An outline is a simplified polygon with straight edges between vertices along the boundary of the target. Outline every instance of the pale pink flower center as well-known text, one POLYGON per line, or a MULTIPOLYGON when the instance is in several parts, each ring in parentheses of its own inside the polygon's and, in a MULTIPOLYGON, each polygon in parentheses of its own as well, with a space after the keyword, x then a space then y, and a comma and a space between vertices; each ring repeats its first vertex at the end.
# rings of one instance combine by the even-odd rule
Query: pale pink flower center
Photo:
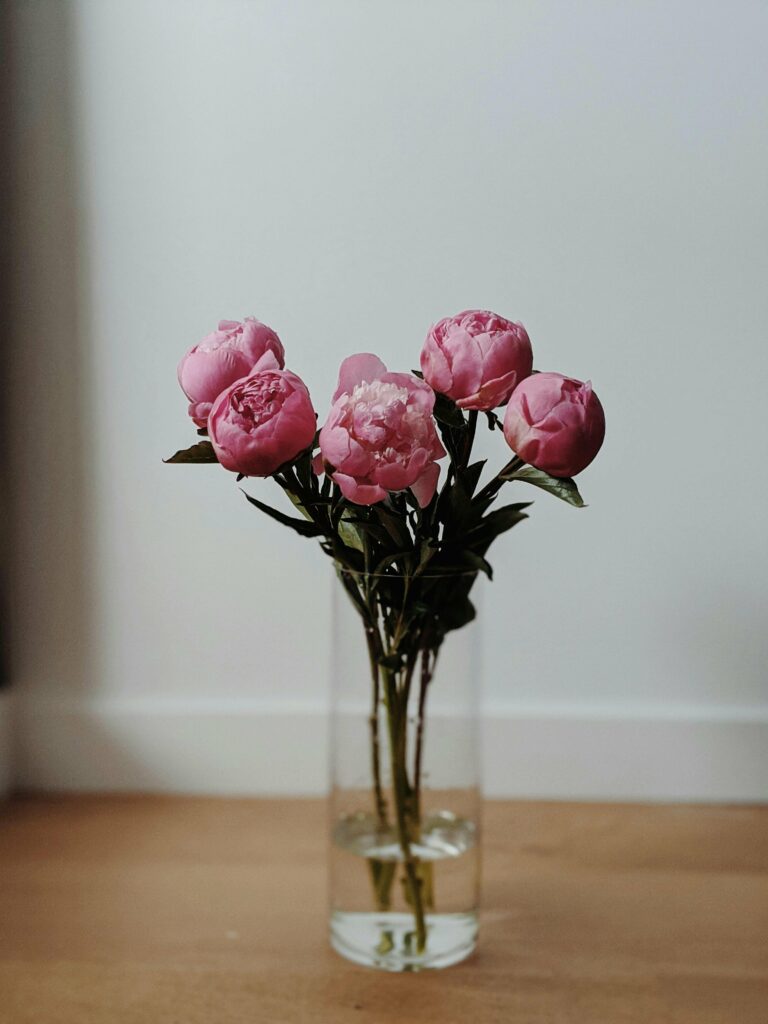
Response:
POLYGON ((465 330, 473 337, 480 334, 500 332, 510 330, 511 326, 510 322, 494 314, 483 314, 471 313, 460 318, 455 318, 440 322, 435 327, 435 334, 438 341, 443 341, 450 328, 457 325, 465 330))
POLYGON ((369 454, 376 464, 407 464, 415 451, 428 445, 428 427, 420 410, 408 409, 409 390, 391 382, 374 381, 358 384, 351 393, 342 397, 340 423, 369 454))
POLYGON ((230 330, 216 332, 201 342, 197 346, 197 351, 208 353, 215 351, 221 348, 234 347, 238 342, 243 332, 242 325, 230 330))
POLYGON ((240 426, 245 430, 252 430, 270 419, 280 411, 286 396, 287 388, 285 381, 277 375, 264 373, 233 393, 230 404, 240 426))

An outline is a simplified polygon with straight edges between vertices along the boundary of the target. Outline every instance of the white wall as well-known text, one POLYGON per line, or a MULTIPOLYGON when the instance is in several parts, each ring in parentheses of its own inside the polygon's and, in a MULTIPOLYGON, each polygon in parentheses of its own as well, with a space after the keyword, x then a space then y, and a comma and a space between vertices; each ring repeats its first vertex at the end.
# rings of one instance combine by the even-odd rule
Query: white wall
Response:
POLYGON ((602 455, 580 480, 589 508, 579 513, 541 495, 531 517, 492 551, 498 577, 485 603, 487 779, 491 792, 576 796, 757 799, 768 784, 766 381, 768 10, 763 2, 382 2, 215 0, 16 2, 18 303, 15 311, 16 647, 20 783, 32 786, 317 790, 328 659, 330 568, 317 549, 259 518, 219 467, 165 467, 159 460, 192 439, 174 372, 178 356, 220 318, 255 314, 277 329, 323 416, 341 357, 372 349, 397 368, 413 367, 428 324, 469 305, 495 309, 527 324, 539 367, 592 378, 607 410, 608 434, 602 455), (289 746, 293 724, 307 736, 289 746))

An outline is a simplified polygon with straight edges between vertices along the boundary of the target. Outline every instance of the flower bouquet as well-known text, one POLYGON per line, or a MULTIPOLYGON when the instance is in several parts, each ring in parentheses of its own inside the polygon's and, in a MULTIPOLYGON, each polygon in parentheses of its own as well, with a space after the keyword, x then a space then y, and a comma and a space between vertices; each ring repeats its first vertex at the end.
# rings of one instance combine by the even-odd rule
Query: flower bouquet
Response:
POLYGON ((472 590, 480 573, 492 578, 488 554, 493 540, 525 519, 530 501, 499 502, 509 485, 530 484, 580 508, 583 503, 573 478, 592 461, 604 440, 604 413, 591 385, 556 373, 534 371, 531 342, 523 325, 477 309, 444 319, 432 326, 421 351, 419 372, 391 372, 375 354, 357 354, 343 360, 329 412, 321 428, 306 384, 285 366, 284 348, 275 332, 257 320, 227 321, 187 352, 179 366, 179 382, 190 402, 189 413, 203 439, 167 460, 174 463, 219 463, 238 478, 271 477, 289 500, 290 513, 246 492, 246 498, 257 510, 319 545, 332 560, 345 602, 357 625, 349 655, 337 650, 337 675, 347 675, 335 709, 334 741, 338 788, 333 801, 331 934, 334 947, 349 959, 391 970, 444 966, 464 958, 474 947, 477 929, 477 805, 466 794, 477 790, 474 779, 456 780, 456 763, 469 764, 475 755, 471 709, 463 718, 465 737, 460 736, 453 711, 444 716, 453 731, 441 749, 427 714, 429 696, 461 661, 461 647, 450 648, 449 638, 475 618, 472 590), (503 436, 511 455, 494 473, 472 455, 478 423, 503 436), (444 788, 435 785, 439 753, 450 768, 444 788), (434 769, 428 769, 430 746, 435 752, 434 769))

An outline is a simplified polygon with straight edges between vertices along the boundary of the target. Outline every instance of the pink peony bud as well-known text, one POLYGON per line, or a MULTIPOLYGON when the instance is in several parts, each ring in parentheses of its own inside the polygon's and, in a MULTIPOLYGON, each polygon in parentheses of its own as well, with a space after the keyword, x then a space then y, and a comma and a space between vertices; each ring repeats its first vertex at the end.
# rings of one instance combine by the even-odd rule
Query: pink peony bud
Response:
POLYGON ((330 413, 319 435, 320 448, 325 465, 346 498, 357 504, 369 505, 385 499, 388 492, 411 488, 420 506, 425 508, 434 496, 440 470, 435 460, 444 457, 446 453, 438 438, 432 414, 435 398, 432 389, 410 374, 387 372, 385 365, 373 354, 358 354, 347 358, 340 367, 339 380, 330 413))
POLYGON ((276 333, 270 328, 249 316, 243 322, 221 321, 217 329, 188 351, 177 367, 179 383, 190 401, 189 413, 198 428, 205 426, 212 404, 219 394, 236 381, 248 375, 253 369, 280 368, 284 367, 284 349, 276 333))
POLYGON ((605 421, 603 408, 591 385, 556 373, 538 373, 524 380, 515 390, 506 409, 503 432, 509 446, 524 461, 556 477, 572 477, 587 467, 595 457, 604 441, 605 421))
POLYGON ((420 362, 424 377, 434 390, 451 398, 460 408, 472 410, 489 410, 505 403, 516 386, 532 372, 533 362, 531 343, 524 327, 489 311, 469 310, 440 321, 430 329, 421 353, 420 362))
POLYGON ((298 376, 287 370, 268 369, 257 371, 235 383, 217 397, 213 404, 208 420, 208 432, 219 462, 227 469, 247 476, 266 477, 272 475, 279 467, 295 458, 312 443, 316 430, 316 417, 307 388, 298 376))

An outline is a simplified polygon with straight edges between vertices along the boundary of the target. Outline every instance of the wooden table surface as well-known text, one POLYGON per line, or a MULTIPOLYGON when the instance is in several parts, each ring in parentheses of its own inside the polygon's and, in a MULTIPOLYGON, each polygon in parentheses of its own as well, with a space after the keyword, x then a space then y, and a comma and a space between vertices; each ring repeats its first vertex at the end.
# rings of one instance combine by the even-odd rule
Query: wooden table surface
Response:
POLYGON ((5 1024, 326 1024, 496 1024, 768 1024, 768 808, 559 804, 490 802, 485 815, 484 912, 478 953, 464 964, 441 972, 391 976, 348 964, 331 952, 326 943, 324 850, 325 812, 322 802, 128 797, 22 798, 0 805, 0 1023, 5 1024))

